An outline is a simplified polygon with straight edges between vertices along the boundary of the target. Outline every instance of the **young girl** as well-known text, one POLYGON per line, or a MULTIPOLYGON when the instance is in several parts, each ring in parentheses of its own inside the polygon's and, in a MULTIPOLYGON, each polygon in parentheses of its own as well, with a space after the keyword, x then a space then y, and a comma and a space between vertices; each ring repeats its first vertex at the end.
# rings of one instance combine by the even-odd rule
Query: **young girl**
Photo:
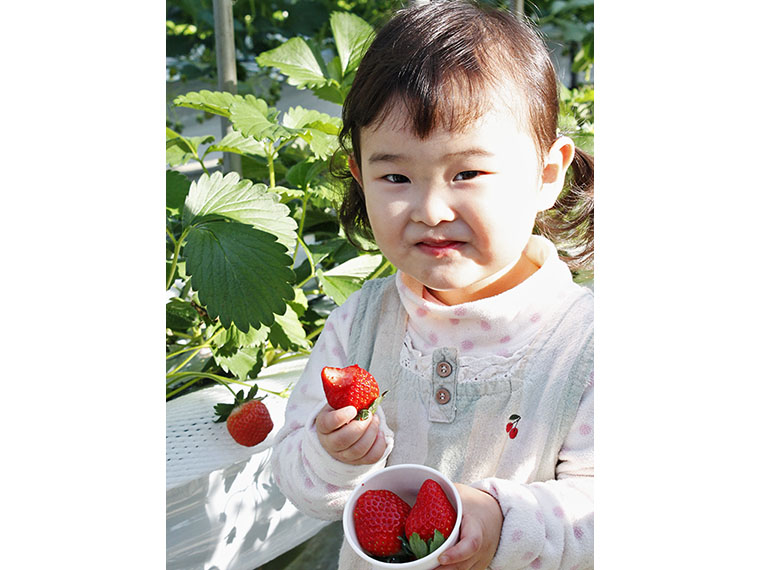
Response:
MULTIPOLYGON (((284 429, 278 434, 272 460, 278 485, 297 507, 314 518, 339 520, 349 493, 367 474, 396 463, 425 463, 456 481, 464 506, 459 542, 438 557, 443 569, 593 568, 593 295, 577 284, 548 236, 562 246, 564 260, 574 266, 593 259, 593 160, 557 131, 558 98, 556 77, 545 47, 530 27, 508 14, 457 1, 428 3, 400 11, 378 34, 362 62, 343 110, 342 144, 348 153, 351 182, 340 215, 348 236, 370 236, 398 271, 393 277, 370 281, 331 314, 289 402, 284 429), (325 366, 342 367, 355 363, 369 370, 387 394, 375 416, 360 422, 353 407, 334 410, 326 404, 319 372, 325 366), (571 167, 572 183, 563 191, 566 175, 571 167)), ((339 568, 356 569, 367 567, 343 542, 339 568)))

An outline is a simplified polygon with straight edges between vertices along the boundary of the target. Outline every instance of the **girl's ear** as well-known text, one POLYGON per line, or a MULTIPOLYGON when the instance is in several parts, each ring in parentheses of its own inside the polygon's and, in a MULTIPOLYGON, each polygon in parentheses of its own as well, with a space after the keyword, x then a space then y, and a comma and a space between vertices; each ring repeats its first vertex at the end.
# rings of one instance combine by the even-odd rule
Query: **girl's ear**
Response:
POLYGON ((553 144, 547 153, 542 174, 542 185, 539 191, 539 211, 547 210, 553 206, 563 188, 566 174, 573 160, 575 153, 575 146, 572 140, 565 136, 560 136, 553 144))
POLYGON ((356 180, 360 187, 362 187, 361 173, 359 167, 358 163, 357 163, 353 154, 348 157, 348 163, 350 171, 354 179, 356 180))

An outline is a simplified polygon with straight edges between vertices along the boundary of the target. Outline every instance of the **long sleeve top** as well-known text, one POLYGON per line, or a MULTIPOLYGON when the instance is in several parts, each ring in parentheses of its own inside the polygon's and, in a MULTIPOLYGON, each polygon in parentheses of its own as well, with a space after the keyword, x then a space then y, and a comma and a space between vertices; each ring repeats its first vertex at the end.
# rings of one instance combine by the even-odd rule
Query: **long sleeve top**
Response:
MULTIPOLYGON (((581 569, 593 567, 593 366, 582 366, 580 391, 567 412, 568 422, 542 438, 531 434, 554 422, 528 397, 533 387, 529 365, 568 310, 568 306, 591 294, 580 292, 550 241, 533 236, 525 253, 541 268, 520 285, 493 297, 455 306, 442 305, 429 295, 421 284, 400 272, 393 278, 404 335, 391 362, 400 367, 392 374, 385 368, 380 388, 407 394, 383 402, 377 413, 388 446, 379 463, 367 466, 348 465, 334 459, 320 446, 314 425, 315 417, 326 403, 319 373, 324 366, 342 367, 357 363, 351 361, 368 292, 363 288, 331 314, 301 378, 289 399, 284 429, 277 435, 273 459, 277 484, 297 507, 311 516, 331 520, 339 519, 349 492, 366 476, 390 463, 422 462, 445 471, 452 479, 491 494, 500 503, 504 519, 500 543, 490 567, 496 569, 539 568, 581 569), (408 383, 432 376, 432 390, 449 389, 453 405, 439 406, 433 395, 409 408, 408 383), (455 366, 453 383, 430 373, 443 358, 455 366), (553 452, 545 442, 560 437, 553 452), (467 420, 466 411, 472 400, 473 416, 467 420), (445 439, 436 435, 440 429, 449 430, 445 439)), ((359 568, 352 562, 348 566, 341 554, 341 566, 359 568)), ((556 362, 565 362, 567 355, 559 355, 556 362)), ((565 393, 553 400, 569 399, 565 393)))

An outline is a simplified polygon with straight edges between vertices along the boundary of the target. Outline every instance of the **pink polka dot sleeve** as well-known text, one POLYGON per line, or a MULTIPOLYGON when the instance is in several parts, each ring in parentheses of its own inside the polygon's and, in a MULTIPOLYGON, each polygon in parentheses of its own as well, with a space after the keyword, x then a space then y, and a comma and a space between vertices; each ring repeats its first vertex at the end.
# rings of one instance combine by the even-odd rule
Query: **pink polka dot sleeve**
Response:
POLYGON ((489 568, 497 570, 539 569, 546 570, 577 570, 593 568, 593 542, 594 520, 593 490, 594 472, 593 421, 593 381, 592 377, 582 398, 576 417, 561 449, 556 470, 556 480, 526 484, 495 478, 489 478, 471 485, 490 494, 499 501, 504 518, 501 538, 497 552, 489 568))
POLYGON ((328 520, 339 520, 348 495, 361 479, 373 471, 382 468, 393 446, 393 434, 388 428, 381 408, 377 411, 388 445, 385 455, 377 464, 368 466, 356 466, 343 463, 334 459, 322 448, 316 433, 315 418, 326 404, 321 378, 321 371, 324 366, 343 367, 353 364, 347 361, 346 349, 359 294, 357 292, 331 313, 317 342, 301 377, 290 395, 286 409, 284 426, 276 436, 271 460, 276 483, 288 499, 300 510, 313 517, 328 520))

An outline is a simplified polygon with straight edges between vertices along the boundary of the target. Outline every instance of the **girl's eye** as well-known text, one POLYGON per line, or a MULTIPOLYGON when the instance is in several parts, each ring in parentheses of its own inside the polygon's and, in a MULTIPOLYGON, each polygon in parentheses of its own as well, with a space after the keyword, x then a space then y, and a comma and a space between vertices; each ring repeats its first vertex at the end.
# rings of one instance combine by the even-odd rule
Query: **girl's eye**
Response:
POLYGON ((463 171, 459 173, 454 177, 454 181, 470 180, 480 175, 481 171, 469 170, 467 171, 463 171))
POLYGON ((409 179, 405 176, 398 174, 389 174, 382 177, 386 180, 394 184, 399 184, 409 182, 409 179))

